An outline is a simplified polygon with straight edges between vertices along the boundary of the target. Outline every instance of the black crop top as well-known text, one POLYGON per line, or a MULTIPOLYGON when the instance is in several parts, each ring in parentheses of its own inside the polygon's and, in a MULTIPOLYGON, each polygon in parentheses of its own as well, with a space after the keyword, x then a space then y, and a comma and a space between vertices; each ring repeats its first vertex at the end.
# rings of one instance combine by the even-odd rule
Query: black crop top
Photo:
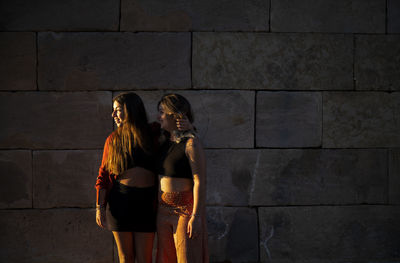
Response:
POLYGON ((161 149, 161 157, 160 162, 161 160, 160 174, 164 176, 178 178, 185 178, 192 179, 192 172, 190 164, 185 152, 186 144, 188 138, 184 138, 178 143, 169 141, 165 142, 161 149))
POLYGON ((132 158, 129 158, 128 161, 127 169, 129 169, 135 167, 141 167, 151 171, 156 172, 155 163, 155 157, 149 154, 148 154, 142 149, 136 146, 133 150, 132 158))

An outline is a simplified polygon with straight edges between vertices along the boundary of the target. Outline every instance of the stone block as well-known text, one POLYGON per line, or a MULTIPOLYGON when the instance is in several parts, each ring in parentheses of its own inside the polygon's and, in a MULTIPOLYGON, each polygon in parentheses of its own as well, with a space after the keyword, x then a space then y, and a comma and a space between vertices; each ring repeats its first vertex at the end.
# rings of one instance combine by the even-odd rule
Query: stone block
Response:
POLYGON ((39 56, 38 77, 40 90, 116 90, 149 89, 178 89, 191 87, 191 70, 190 65, 191 53, 191 38, 190 33, 127 33, 39 33, 39 56))
POLYGON ((16 93, 6 92, 0 93, 0 123, 8 124, 0 129, 0 148, 54 149, 84 149, 103 148, 105 139, 112 129, 111 110, 111 92, 86 92, 66 93, 44 92, 20 92, 16 93))
POLYGON ((33 207, 38 208, 67 207, 93 207, 95 203, 96 192, 94 187, 99 167, 101 163, 102 151, 96 150, 88 150, 84 151, 78 150, 76 151, 35 151, 33 155, 33 178, 34 183, 33 192, 33 207))
POLYGON ((388 0, 387 3, 387 16, 388 16, 387 20, 387 24, 388 30, 387 28, 388 33, 400 33, 400 2, 397 0, 388 0))
POLYGON ((257 33, 193 33, 193 88, 210 89, 237 89, 300 90, 353 90, 353 40, 351 35, 303 34, 279 34, 257 33))
POLYGON ((1 179, 2 183, 0 185, 0 209, 9 208, 32 208, 32 156, 31 151, 24 150, 8 151, 0 150, 0 163, 1 179))
POLYGON ((211 91, 199 90, 191 91, 170 90, 166 91, 135 91, 143 100, 148 110, 151 121, 154 121, 157 115, 157 104, 163 94, 168 93, 177 93, 187 98, 191 105, 194 115, 194 123, 204 147, 211 148, 252 148, 254 145, 254 92, 250 91, 211 91))
POLYGON ((256 136, 257 147, 272 147, 285 148, 290 147, 318 147, 321 145, 322 129, 322 97, 321 93, 317 92, 312 93, 308 92, 268 92, 261 91, 257 93, 256 136))
POLYGON ((389 202, 392 204, 400 204, 400 149, 394 149, 390 151, 389 158, 389 202))
POLYGON ((243 0, 223 1, 214 1, 210 0, 200 1, 192 1, 188 0, 180 1, 140 0, 122 0, 121 27, 121 31, 267 31, 269 26, 269 0, 263 0, 247 1, 243 0))
POLYGON ((119 22, 119 9, 120 7, 119 0, 105 0, 101 1, 89 0, 82 1, 76 0, 62 1, 64 0, 39 0, 33 1, 15 0, 13 1, 2 1, 0 11, 0 30, 3 31, 98 31, 114 31, 118 30, 119 22))
POLYGON ((340 1, 332 0, 271 0, 271 32, 321 32, 344 33, 385 33, 386 5, 386 0, 342 0, 340 1))
POLYGON ((0 222, 2 226, 0 229, 0 244, 2 248, 0 251, 0 262, 33 263, 53 262, 64 263, 79 263, 83 262, 100 263, 105 263, 112 262, 113 256, 113 248, 111 232, 99 228, 95 222, 95 209, 54 209, 50 210, 16 210, 0 211, 0 222))
POLYGON ((387 171, 388 167, 386 150, 319 150, 315 149, 293 150, 262 150, 257 157, 254 180, 250 191, 250 206, 288 205, 317 205, 340 204, 371 204, 386 203, 387 197, 387 171))
POLYGON ((260 236, 260 254, 261 262, 289 263, 290 262, 325 263, 348 262, 397 262, 400 256, 400 223, 398 219, 400 215, 400 210, 394 207, 386 206, 338 206, 334 207, 293 207, 259 208, 260 236))
POLYGON ((356 35, 355 70, 356 88, 359 90, 400 90, 400 68, 399 64, 400 58, 400 35, 356 35))
POLYGON ((0 90, 36 90, 36 38, 35 33, 2 32, 0 35, 0 90))
POLYGON ((251 189, 255 187, 255 178, 260 159, 260 150, 244 150, 206 150, 207 162, 207 205, 214 205, 237 206, 248 206, 251 189))
POLYGON ((323 94, 323 148, 356 148, 379 147, 400 147, 400 119, 400 92, 391 93, 373 92, 328 92, 323 94))
POLYGON ((234 263, 239 262, 258 262, 258 232, 257 213, 254 208, 215 207, 207 207, 207 216, 208 236, 209 246, 210 262, 230 262, 234 263))

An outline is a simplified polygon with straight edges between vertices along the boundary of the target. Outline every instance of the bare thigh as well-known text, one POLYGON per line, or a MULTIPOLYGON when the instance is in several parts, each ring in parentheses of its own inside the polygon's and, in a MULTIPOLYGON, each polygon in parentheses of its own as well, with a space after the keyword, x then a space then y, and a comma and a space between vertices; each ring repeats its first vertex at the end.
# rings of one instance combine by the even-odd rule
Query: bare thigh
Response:
POLYGON ((117 245, 118 250, 118 254, 120 263, 134 263, 135 254, 134 249, 134 240, 133 233, 131 232, 120 232, 112 231, 113 235, 117 245))
POLYGON ((143 232, 135 232, 133 233, 134 239, 134 244, 136 255, 136 262, 139 263, 151 263, 152 261, 152 255, 153 245, 155 233, 143 232))

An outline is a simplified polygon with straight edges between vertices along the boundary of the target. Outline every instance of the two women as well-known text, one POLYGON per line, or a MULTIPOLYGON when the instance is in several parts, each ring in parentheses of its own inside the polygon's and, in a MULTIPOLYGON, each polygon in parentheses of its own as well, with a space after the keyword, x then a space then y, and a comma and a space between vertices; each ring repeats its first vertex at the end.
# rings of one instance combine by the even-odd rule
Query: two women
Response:
POLYGON ((169 172, 164 176, 160 183, 162 192, 160 200, 158 233, 159 245, 158 262, 196 262, 198 253, 192 251, 203 251, 204 243, 195 242, 205 235, 204 205, 205 193, 205 170, 204 155, 198 141, 191 132, 190 140, 178 136, 176 120, 185 115, 192 121, 190 105, 184 103, 186 108, 181 108, 181 95, 167 95, 162 98, 178 96, 178 100, 171 100, 173 107, 168 106, 162 101, 158 104, 164 111, 160 113, 159 119, 169 138, 163 146, 164 151, 161 159, 158 150, 158 137, 159 131, 155 128, 151 129, 148 123, 142 100, 134 93, 123 93, 114 98, 112 116, 118 128, 107 138, 104 149, 102 162, 96 184, 97 192, 96 220, 99 226, 106 227, 113 232, 118 248, 120 263, 131 262, 151 262, 152 248, 155 230, 157 185, 156 177, 157 163, 162 163, 160 172, 165 174, 164 170, 168 170, 168 165, 176 166, 176 175, 183 173, 185 178, 168 178, 169 172), (171 155, 170 142, 182 139, 186 142, 184 146, 187 159, 178 161, 177 167, 171 159, 171 155), (170 194, 185 197, 186 210, 173 220, 170 214, 176 206, 180 207, 182 202, 172 198, 166 198, 170 194), (164 223, 167 219, 181 229, 169 234, 164 230, 168 228, 164 223), (192 180, 188 179, 188 169, 180 170, 181 165, 188 165, 193 169, 192 180), (187 231, 186 236, 182 236, 183 228, 187 231), (174 257, 172 251, 176 251, 174 257), (181 256, 182 252, 187 256, 181 256), (195 255, 196 259, 191 260, 195 255))

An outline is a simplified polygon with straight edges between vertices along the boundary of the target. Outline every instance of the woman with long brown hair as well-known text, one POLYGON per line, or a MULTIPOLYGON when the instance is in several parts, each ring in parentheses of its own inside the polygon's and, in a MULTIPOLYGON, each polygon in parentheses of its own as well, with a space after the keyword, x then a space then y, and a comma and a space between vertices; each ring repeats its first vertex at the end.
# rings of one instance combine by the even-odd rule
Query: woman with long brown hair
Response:
POLYGON ((167 138, 161 147, 160 170, 160 189, 157 219, 157 237, 158 241, 157 258, 157 263, 201 263, 208 262, 207 239, 205 212, 206 184, 206 170, 205 155, 200 140, 193 131, 179 132, 175 120, 185 115, 192 124, 193 118, 190 104, 183 96, 176 94, 168 94, 163 96, 158 104, 159 114, 158 118, 167 138))
POLYGON ((148 123, 145 109, 142 100, 136 93, 121 93, 113 99, 113 109, 112 116, 118 128, 108 136, 105 143, 102 161, 96 183, 97 194, 96 209, 96 221, 99 226, 111 230, 117 244, 120 263, 133 263, 136 258, 137 263, 152 262, 152 253, 153 243, 156 227, 157 179, 155 175, 155 146, 154 133, 148 123))

